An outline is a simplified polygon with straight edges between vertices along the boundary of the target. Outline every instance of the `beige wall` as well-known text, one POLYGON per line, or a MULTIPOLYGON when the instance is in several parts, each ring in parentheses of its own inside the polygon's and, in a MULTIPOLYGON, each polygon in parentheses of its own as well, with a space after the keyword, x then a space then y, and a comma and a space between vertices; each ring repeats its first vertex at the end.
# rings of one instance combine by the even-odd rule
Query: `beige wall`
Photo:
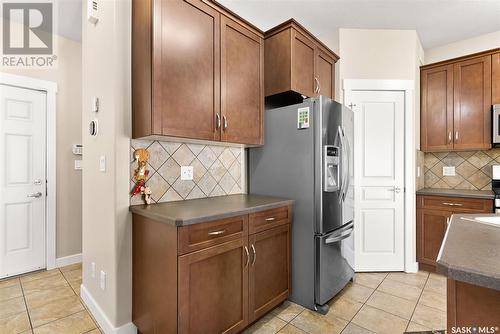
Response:
POLYGON ((58 64, 57 69, 19 70, 10 70, 2 68, 0 71, 56 82, 58 86, 57 99, 57 220, 56 242, 57 246, 56 257, 62 257, 81 253, 82 245, 82 221, 81 217, 82 211, 81 204, 82 172, 74 169, 74 159, 81 158, 72 154, 72 144, 81 144, 81 115, 82 111, 81 100, 81 58, 82 44, 59 36, 55 36, 57 48, 58 64))
POLYGON ((462 56, 487 50, 500 47, 500 31, 480 35, 473 38, 463 40, 437 47, 425 50, 425 60, 427 64, 462 56))
POLYGON ((85 151, 83 166, 83 285, 99 306, 112 326, 118 327, 131 321, 131 218, 129 212, 129 178, 131 123, 130 98, 130 70, 131 0, 109 0, 100 2, 99 22, 95 26, 84 20, 82 44, 83 56, 83 123, 82 128, 85 151), (107 274, 105 291, 100 289, 98 275, 93 279, 90 274, 90 265, 94 261, 98 273, 102 270, 107 274), (89 121, 94 118, 99 118, 99 136, 90 138, 87 128, 89 121), (93 115, 89 110, 92 96, 100 97, 100 110, 98 115, 93 115), (99 158, 102 154, 106 157, 107 167, 105 172, 99 171, 99 158))

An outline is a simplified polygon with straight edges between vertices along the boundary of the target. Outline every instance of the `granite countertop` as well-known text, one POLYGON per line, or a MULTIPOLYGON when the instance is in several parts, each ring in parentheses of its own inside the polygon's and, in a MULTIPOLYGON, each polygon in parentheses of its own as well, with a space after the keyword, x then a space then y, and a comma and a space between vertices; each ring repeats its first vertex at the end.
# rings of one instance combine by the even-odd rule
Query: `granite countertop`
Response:
POLYGON ((154 220, 179 226, 189 225, 207 221, 221 219, 233 216, 246 214, 287 205, 293 204, 292 200, 280 198, 257 195, 238 194, 240 195, 233 195, 207 198, 145 205, 138 205, 129 207, 131 212, 154 220))
POLYGON ((477 214, 475 215, 453 215, 445 235, 437 260, 437 271, 447 276, 448 278, 496 290, 500 290, 500 225, 488 224, 473 220, 477 217, 500 217, 500 215, 490 214, 477 214))
POLYGON ((417 195, 432 195, 437 196, 460 197, 473 198, 488 199, 494 199, 495 195, 493 191, 487 190, 469 190, 447 189, 424 188, 417 191, 416 192, 417 195))

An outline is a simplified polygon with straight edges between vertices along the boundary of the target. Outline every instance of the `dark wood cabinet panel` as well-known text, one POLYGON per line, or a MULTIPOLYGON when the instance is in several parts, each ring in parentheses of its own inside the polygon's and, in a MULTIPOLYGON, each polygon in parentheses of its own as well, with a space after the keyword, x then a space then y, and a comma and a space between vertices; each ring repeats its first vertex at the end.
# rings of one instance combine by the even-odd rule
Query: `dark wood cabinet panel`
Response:
POLYGON ((448 279, 447 282, 447 329, 449 333, 453 333, 452 328, 475 327, 484 327, 491 328, 500 327, 500 291, 466 283, 464 282, 448 279))
POLYGON ((251 260, 249 272, 249 321, 251 322, 263 315, 287 298, 291 287, 290 282, 290 226, 287 224, 282 226, 273 228, 250 236, 249 241, 251 252, 251 260))
POLYGON ((491 148, 491 56, 486 56, 467 60, 454 64, 454 129, 455 133, 454 144, 454 149, 487 149, 491 148))
POLYGON ((161 135, 210 140, 217 139, 219 135, 216 126, 216 116, 219 112, 220 80, 220 37, 219 33, 220 13, 199 0, 191 0, 187 1, 175 0, 173 1, 161 1, 161 9, 160 20, 155 22, 154 31, 155 41, 159 44, 154 44, 153 53, 153 110, 161 114, 161 135))
POLYGON ((229 18, 222 16, 221 21, 221 104, 222 126, 222 140, 233 143, 256 144, 263 144, 263 139, 264 82, 263 69, 264 52, 263 38, 255 34, 229 18))
POLYGON ((291 85, 294 91, 305 96, 313 96, 315 93, 315 74, 314 70, 315 66, 315 44, 308 38, 296 30, 292 30, 292 52, 291 56, 292 60, 291 85))
POLYGON ((198 0, 132 0, 132 88, 133 138, 139 138, 155 136, 173 137, 199 140, 220 141, 252 145, 263 145, 264 75, 263 33, 229 11, 213 2, 198 0))
POLYGON ((334 99, 335 93, 335 59, 319 48, 317 48, 316 57, 316 72, 317 86, 316 95, 323 95, 334 99))
POLYGON ((435 210, 421 209, 417 214, 417 262, 435 266, 438 253, 446 230, 448 218, 451 216, 451 212, 435 210))
POLYGON ((453 148, 453 65, 446 65, 439 67, 421 71, 421 150, 426 151, 449 150, 453 148))
POLYGON ((492 55, 492 104, 500 104, 500 53, 496 53, 492 55))
POLYGON ((243 248, 247 246, 247 240, 243 238, 179 257, 179 280, 178 284, 179 308, 179 333, 238 333, 248 324, 248 258, 243 248))
POLYGON ((493 200, 489 199, 484 199, 456 197, 421 195, 417 195, 417 201, 416 205, 417 209, 416 222, 416 240, 417 260, 423 270, 435 271, 436 267, 436 261, 447 227, 448 219, 454 214, 458 214, 462 213, 466 214, 489 213, 493 213, 493 200))
POLYGON ((291 94, 296 97, 301 95, 309 97, 323 95, 334 98, 335 76, 335 63, 340 58, 296 21, 291 19, 271 29, 265 33, 265 96, 269 97, 281 94, 291 94))

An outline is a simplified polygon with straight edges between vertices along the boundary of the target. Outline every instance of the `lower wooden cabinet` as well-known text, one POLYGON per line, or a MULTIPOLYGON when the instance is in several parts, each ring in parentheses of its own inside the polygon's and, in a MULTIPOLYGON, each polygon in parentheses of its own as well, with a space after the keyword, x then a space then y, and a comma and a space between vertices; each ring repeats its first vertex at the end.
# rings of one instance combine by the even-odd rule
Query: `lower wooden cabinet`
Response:
POLYGON ((486 213, 493 213, 493 200, 489 199, 461 198, 440 196, 418 195, 417 201, 416 237, 417 259, 421 269, 435 271, 436 267, 436 261, 447 227, 449 218, 454 214, 465 213, 463 214, 486 213))
POLYGON ((179 310, 179 332, 186 333, 235 333, 240 331, 248 324, 248 258, 244 250, 248 247, 248 240, 239 239, 179 257, 179 279, 178 288, 179 310))
POLYGON ((184 333, 238 333, 288 298, 291 287, 290 271, 291 207, 284 207, 213 221, 178 227, 133 214, 133 321, 141 334, 184 333), (262 225, 260 221, 267 221, 269 225, 262 225))

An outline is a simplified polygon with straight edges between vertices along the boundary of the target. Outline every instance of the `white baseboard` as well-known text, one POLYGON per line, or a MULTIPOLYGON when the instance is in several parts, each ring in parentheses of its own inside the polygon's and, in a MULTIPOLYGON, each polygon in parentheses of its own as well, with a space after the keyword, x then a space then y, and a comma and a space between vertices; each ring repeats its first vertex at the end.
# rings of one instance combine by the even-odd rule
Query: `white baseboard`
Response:
POLYGON ((415 263, 411 263, 407 265, 406 264, 405 272, 410 273, 417 273, 419 269, 418 262, 413 262, 415 263))
POLYGON ((92 314, 102 330, 107 334, 137 334, 137 329, 135 325, 131 322, 130 322, 119 327, 114 327, 105 314, 101 308, 97 303, 90 293, 82 283, 80 290, 80 294, 82 299, 92 314))
POLYGON ((80 253, 78 254, 76 254, 59 258, 56 259, 56 268, 58 268, 66 266, 73 264, 80 263, 82 262, 82 254, 80 253))

